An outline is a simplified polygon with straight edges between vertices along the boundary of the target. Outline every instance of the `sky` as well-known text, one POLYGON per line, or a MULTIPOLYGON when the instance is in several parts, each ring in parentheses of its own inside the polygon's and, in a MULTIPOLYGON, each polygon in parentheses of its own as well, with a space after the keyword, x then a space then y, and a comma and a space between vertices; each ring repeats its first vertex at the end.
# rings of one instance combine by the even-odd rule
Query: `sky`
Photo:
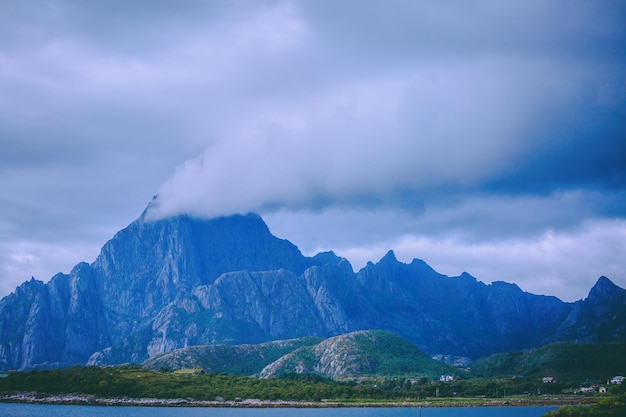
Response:
POLYGON ((110 0, 105 2, 0 0, 0 298, 31 277, 44 281, 82 261, 93 262, 103 244, 139 216, 156 194, 152 220, 184 213, 207 218, 238 213, 259 212, 275 235, 292 241, 307 256, 328 249, 348 259, 356 271, 393 249, 400 262, 422 259, 439 272, 453 277, 466 271, 482 282, 508 281, 531 293, 554 295, 567 302, 585 298, 598 277, 604 275, 626 288, 626 1, 435 1, 184 1, 110 0))

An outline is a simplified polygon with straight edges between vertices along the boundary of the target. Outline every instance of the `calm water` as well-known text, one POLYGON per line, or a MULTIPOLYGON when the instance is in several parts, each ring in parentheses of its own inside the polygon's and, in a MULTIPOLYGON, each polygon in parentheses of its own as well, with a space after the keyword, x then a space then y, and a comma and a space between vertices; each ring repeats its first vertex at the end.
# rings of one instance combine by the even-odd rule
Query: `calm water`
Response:
POLYGON ((329 409, 266 409, 204 408, 121 407, 91 406, 51 405, 13 404, 0 404, 0 417, 63 417, 67 416, 86 417, 110 417, 117 416, 140 417, 237 417, 385 417, 449 417, 539 417, 550 410, 556 409, 556 407, 487 407, 465 408, 392 408, 351 408, 329 409))

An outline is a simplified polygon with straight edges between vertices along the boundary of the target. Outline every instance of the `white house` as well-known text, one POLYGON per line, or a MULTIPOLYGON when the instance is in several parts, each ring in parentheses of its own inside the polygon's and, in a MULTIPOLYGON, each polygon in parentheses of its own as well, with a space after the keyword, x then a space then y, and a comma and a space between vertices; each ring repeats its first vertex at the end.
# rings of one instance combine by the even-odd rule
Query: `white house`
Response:
POLYGON ((454 380, 454 377, 451 375, 441 375, 440 380, 442 382, 449 382, 454 380))
POLYGON ((622 384, 624 380, 625 377, 623 376, 614 376, 610 381, 611 384, 622 384))

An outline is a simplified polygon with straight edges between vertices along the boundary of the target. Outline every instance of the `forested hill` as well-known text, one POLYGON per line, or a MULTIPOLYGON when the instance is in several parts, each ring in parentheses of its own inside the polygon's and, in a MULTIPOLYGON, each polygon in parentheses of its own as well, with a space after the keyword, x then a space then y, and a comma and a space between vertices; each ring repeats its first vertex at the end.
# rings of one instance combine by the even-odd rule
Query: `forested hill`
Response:
POLYGON ((471 367, 473 376, 488 377, 508 377, 515 375, 538 378, 545 376, 551 376, 558 380, 581 381, 586 379, 599 381, 604 383, 616 375, 626 374, 626 342, 598 343, 571 343, 561 342, 544 346, 525 352, 516 352, 495 354, 472 363, 471 367))

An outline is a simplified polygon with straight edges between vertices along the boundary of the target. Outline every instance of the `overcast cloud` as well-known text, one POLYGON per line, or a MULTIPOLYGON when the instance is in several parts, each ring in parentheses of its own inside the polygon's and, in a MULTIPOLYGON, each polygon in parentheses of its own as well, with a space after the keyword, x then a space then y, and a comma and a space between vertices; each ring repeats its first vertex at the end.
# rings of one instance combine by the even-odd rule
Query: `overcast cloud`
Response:
POLYGON ((307 255, 328 249, 348 258, 356 270, 393 249, 400 260, 423 259, 440 272, 454 276, 466 271, 483 281, 513 281, 526 291, 555 295, 567 301, 583 298, 601 274, 626 288, 626 53, 626 1, 441 1, 429 3, 408 1, 193 1, 116 1, 100 2, 60 1, 38 2, 0 1, 0 297, 31 277, 47 281, 55 272, 68 272, 78 261, 92 262, 107 239, 138 216, 157 193, 153 219, 183 213, 209 217, 254 211, 260 213, 277 236, 291 240, 307 255))

